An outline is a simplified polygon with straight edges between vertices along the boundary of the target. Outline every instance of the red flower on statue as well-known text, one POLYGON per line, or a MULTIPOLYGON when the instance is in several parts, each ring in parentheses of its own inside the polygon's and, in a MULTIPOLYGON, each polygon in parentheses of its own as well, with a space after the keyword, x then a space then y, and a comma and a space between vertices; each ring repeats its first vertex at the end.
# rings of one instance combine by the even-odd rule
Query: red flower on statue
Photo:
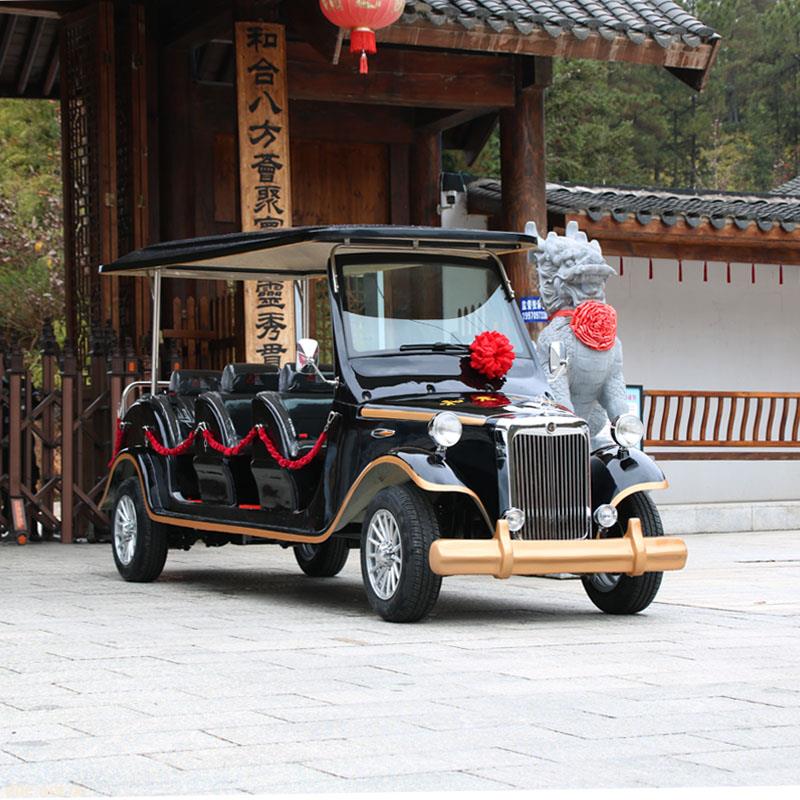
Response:
POLYGON ((503 334, 496 331, 486 331, 477 335, 470 346, 470 366, 488 378, 494 379, 503 377, 510 370, 515 358, 514 348, 508 338, 503 334))
POLYGON ((572 315, 570 325, 577 339, 588 347, 600 351, 610 350, 615 344, 617 327, 617 315, 615 309, 608 304, 593 300, 588 300, 579 304, 572 315))

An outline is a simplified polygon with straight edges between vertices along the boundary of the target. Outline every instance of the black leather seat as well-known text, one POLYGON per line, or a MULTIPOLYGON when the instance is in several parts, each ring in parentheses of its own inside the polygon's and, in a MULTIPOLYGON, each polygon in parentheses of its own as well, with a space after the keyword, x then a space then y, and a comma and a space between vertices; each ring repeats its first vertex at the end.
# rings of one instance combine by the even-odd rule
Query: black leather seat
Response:
MULTIPOLYGON (((323 429, 333 403, 334 387, 320 378, 316 373, 297 372, 294 365, 288 364, 281 369, 280 378, 280 386, 281 398, 300 436, 315 439, 323 429)), ((332 379, 334 374, 332 368, 322 367, 321 371, 326 378, 332 379)))
MULTIPOLYGON (((296 511, 307 507, 320 479, 324 459, 322 455, 300 470, 282 469, 259 438, 253 444, 251 468, 257 485, 260 504, 266 508, 296 511)), ((304 442, 298 439, 292 420, 281 396, 275 392, 260 392, 253 402, 253 420, 256 425, 261 424, 283 457, 293 459, 300 457, 313 446, 313 441, 304 442)))
MULTIPOLYGON (((205 392, 198 397, 195 406, 195 419, 197 424, 203 423, 216 440, 226 447, 234 447, 253 427, 252 401, 255 394, 263 388, 277 387, 278 371, 276 367, 258 364, 228 364, 222 372, 219 392, 205 392)), ((199 485, 200 495, 204 502, 232 505, 237 504, 256 504, 259 493, 250 467, 250 452, 228 458, 206 444, 201 435, 196 442, 193 462, 199 485)))
POLYGON ((197 397, 204 392, 219 390, 221 376, 219 372, 208 370, 174 370, 171 375, 168 390, 168 394, 170 398, 184 438, 195 425, 195 402, 197 397))

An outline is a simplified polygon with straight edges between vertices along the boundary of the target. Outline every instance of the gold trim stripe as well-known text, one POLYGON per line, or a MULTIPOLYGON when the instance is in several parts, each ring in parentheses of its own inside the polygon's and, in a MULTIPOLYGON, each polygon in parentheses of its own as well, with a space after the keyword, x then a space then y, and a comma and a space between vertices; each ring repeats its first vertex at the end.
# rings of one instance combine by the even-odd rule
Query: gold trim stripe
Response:
POLYGON ((302 543, 318 543, 326 541, 332 534, 345 512, 350 501, 361 483, 372 470, 382 464, 390 464, 400 468, 422 491, 435 492, 444 491, 462 493, 472 498, 491 528, 488 514, 478 495, 467 487, 454 484, 435 484, 423 479, 398 457, 389 455, 379 457, 365 467, 356 479, 348 492, 331 524, 321 533, 313 536, 224 523, 206 522, 195 519, 158 514, 150 508, 140 467, 135 458, 129 453, 123 453, 118 456, 111 468, 105 490, 99 504, 101 508, 106 500, 114 473, 118 465, 124 461, 129 461, 134 465, 140 484, 145 506, 149 519, 164 524, 212 532, 246 535, 261 538, 302 543))
MULTIPOLYGON (((386 419, 429 422, 434 417, 441 411, 413 411, 405 409, 393 408, 372 408, 368 407, 361 409, 359 414, 360 418, 369 419, 386 419)), ((475 415, 457 415, 462 425, 475 426, 482 426, 486 424, 487 417, 475 415)), ((442 411, 447 410, 453 411, 450 409, 442 409, 442 411)))
POLYGON ((666 479, 658 482, 646 482, 635 484, 624 489, 617 494, 611 501, 611 505, 615 507, 630 495, 642 491, 649 491, 666 489, 670 486, 666 479))

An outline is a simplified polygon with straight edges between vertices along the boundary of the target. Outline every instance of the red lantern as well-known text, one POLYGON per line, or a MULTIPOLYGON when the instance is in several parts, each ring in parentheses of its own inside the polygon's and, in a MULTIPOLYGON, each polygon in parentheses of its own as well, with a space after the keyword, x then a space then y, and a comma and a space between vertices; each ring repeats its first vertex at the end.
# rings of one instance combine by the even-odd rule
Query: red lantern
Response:
POLYGON ((405 0, 320 0, 321 11, 334 25, 350 29, 350 49, 352 53, 361 53, 360 66, 361 74, 368 74, 368 63, 367 54, 377 53, 375 30, 386 27, 397 21, 401 15, 405 6, 405 0))

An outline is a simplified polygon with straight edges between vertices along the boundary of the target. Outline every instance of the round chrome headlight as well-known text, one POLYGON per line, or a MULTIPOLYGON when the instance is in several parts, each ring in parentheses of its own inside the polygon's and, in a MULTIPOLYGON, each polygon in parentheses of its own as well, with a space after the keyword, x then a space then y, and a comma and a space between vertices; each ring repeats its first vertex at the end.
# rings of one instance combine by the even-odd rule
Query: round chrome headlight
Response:
POLYGON ((617 523, 618 513, 616 508, 609 504, 604 504, 599 506, 598 506, 594 513, 594 519, 600 529, 605 529, 610 528, 617 523))
POLYGON ((462 424, 457 415, 449 411, 445 411, 437 414, 430 422, 428 428, 429 434, 437 445, 444 448, 450 447, 456 444, 461 439, 463 429, 462 424))
POLYGON ((510 507, 503 515, 508 524, 509 531, 514 533, 522 529, 525 523, 525 515, 524 511, 518 508, 510 507))
POLYGON ((632 414, 623 414, 616 418, 611 427, 611 432, 616 443, 623 447, 632 447, 638 444, 642 438, 644 431, 644 427, 642 421, 636 416, 632 414))

